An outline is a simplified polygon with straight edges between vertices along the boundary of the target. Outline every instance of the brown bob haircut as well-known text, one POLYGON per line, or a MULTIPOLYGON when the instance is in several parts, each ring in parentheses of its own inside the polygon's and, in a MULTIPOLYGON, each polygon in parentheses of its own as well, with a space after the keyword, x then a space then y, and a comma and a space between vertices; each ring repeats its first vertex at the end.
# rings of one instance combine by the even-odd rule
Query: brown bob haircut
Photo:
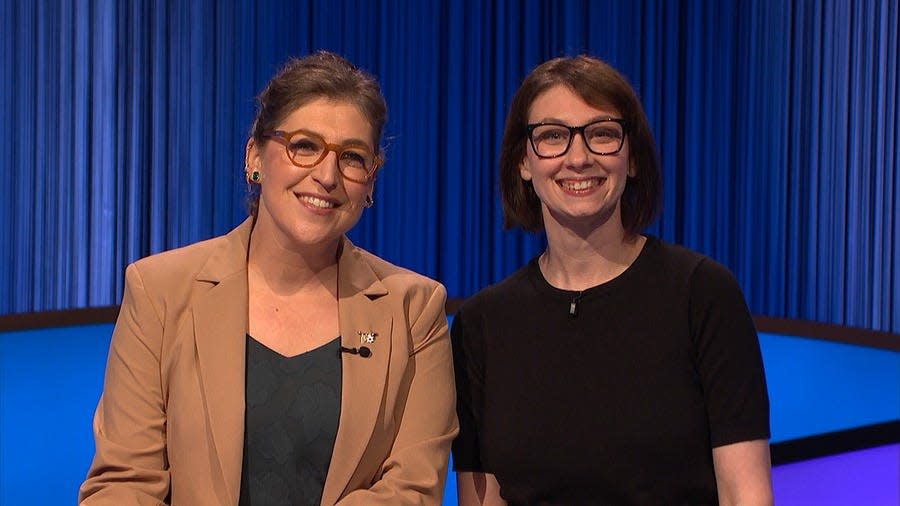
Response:
MULTIPOLYGON (((327 51, 320 51, 301 58, 291 58, 271 79, 257 98, 257 113, 251 128, 251 136, 258 147, 268 141, 266 135, 276 129, 279 124, 296 109, 321 98, 354 105, 368 121, 372 129, 372 148, 383 157, 380 142, 386 118, 386 104, 377 81, 373 76, 358 68, 343 57, 327 51)), ((255 216, 258 208, 259 184, 251 184, 248 197, 248 211, 255 216)))
POLYGON ((590 105, 597 108, 612 107, 624 118, 631 166, 635 171, 635 176, 628 178, 621 200, 621 215, 626 234, 633 235, 652 222, 659 213, 661 192, 661 175, 655 144, 642 107, 634 91, 623 76, 611 66, 594 57, 583 55, 574 57, 561 57, 550 60, 538 66, 525 78, 512 99, 503 134, 500 155, 500 188, 505 228, 519 227, 526 231, 537 232, 543 229, 541 203, 530 181, 525 181, 520 174, 520 165, 526 156, 528 116, 532 105, 539 95, 557 85, 566 86, 590 105))

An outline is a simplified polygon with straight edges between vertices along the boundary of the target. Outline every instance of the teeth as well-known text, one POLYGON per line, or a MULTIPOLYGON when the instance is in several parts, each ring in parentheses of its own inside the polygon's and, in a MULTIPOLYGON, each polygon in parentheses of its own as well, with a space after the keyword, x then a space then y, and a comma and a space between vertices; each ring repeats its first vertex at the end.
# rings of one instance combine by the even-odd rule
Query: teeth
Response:
POLYGON ((564 181, 560 183, 563 188, 570 190, 584 190, 598 185, 599 181, 596 179, 590 179, 586 180, 583 180, 571 182, 567 181, 564 181))
POLYGON ((301 196, 300 199, 304 202, 316 207, 325 209, 334 207, 334 203, 316 197, 306 196, 301 196))

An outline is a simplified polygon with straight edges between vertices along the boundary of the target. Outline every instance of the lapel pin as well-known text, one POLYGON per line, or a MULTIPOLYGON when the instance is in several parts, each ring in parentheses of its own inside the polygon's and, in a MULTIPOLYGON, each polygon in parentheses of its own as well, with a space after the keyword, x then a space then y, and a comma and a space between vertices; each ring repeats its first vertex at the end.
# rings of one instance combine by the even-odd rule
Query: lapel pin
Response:
POLYGON ((375 339, 378 334, 379 333, 370 331, 369 332, 359 331, 358 334, 360 338, 360 343, 365 344, 371 344, 375 342, 375 339))

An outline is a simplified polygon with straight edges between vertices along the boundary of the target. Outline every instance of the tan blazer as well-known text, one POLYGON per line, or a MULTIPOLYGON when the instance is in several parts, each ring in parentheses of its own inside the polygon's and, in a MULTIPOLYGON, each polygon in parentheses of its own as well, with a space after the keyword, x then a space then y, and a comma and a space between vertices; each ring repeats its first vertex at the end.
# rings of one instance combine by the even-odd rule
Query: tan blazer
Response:
MULTIPOLYGON (((246 261, 252 223, 249 219, 227 235, 143 259, 127 267, 125 292, 110 347, 104 387, 94 419, 96 455, 78 495, 81 505, 236 505, 239 497, 244 428, 245 366, 248 296, 246 261)), ((446 292, 439 283, 392 265, 344 241, 339 259, 339 313, 342 346, 360 347, 359 332, 377 332, 369 358, 343 353, 341 410, 332 459, 324 487, 322 504, 440 504, 450 444, 458 430, 449 336, 444 310, 446 292)))

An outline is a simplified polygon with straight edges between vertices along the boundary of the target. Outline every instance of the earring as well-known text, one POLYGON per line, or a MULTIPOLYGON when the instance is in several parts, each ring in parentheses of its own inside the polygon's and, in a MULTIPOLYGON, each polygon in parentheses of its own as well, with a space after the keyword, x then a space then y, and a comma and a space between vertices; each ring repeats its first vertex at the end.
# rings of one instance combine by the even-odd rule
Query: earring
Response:
POLYGON ((248 184, 259 184, 262 178, 261 173, 257 170, 250 170, 249 167, 245 167, 245 177, 248 184))
POLYGON ((366 208, 370 208, 374 205, 374 201, 371 195, 366 195, 364 202, 364 207, 366 208))

